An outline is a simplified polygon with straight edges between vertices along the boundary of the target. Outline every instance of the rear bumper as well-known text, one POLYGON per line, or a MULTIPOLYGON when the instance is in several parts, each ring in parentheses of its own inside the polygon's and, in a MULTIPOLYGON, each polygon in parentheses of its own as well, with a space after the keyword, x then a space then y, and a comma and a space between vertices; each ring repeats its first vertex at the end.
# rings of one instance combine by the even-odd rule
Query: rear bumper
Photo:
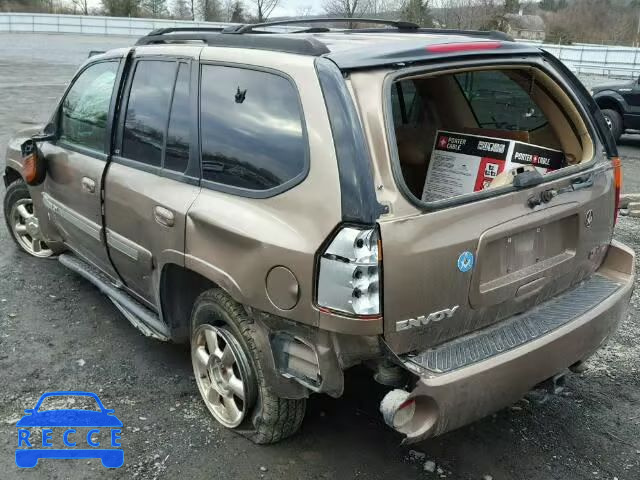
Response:
POLYGON ((634 281, 634 251, 614 240, 603 264, 596 274, 616 284, 613 292, 588 310, 545 334, 513 348, 497 349, 502 352, 463 367, 438 373, 405 360, 405 365, 420 377, 414 390, 409 394, 408 399, 415 399, 415 413, 410 421, 397 430, 406 435, 405 443, 411 443, 455 429, 485 416, 518 400, 533 387, 579 361, 587 358, 603 345, 626 315, 634 281))

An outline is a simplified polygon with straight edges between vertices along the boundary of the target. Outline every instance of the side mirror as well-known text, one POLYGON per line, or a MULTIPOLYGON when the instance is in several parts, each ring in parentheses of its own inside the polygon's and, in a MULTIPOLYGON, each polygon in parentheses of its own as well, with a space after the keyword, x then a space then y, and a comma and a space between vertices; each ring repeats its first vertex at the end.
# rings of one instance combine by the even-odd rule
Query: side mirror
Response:
POLYGON ((32 139, 36 142, 40 142, 51 141, 55 139, 55 135, 56 131, 55 127, 53 123, 48 123, 44 128, 42 132, 38 134, 32 136, 32 139))
POLYGON ((23 411, 27 414, 31 414, 35 413, 35 409, 26 409, 23 411))
POLYGON ((105 409, 104 412, 105 413, 109 415, 111 415, 115 413, 115 410, 113 409, 105 409))

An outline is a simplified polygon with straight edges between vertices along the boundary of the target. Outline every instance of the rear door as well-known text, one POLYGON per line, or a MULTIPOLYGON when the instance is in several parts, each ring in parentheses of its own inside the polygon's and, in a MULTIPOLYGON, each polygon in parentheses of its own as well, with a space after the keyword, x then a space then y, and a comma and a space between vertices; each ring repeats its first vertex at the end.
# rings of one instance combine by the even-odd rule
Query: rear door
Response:
POLYGON ((183 52, 191 56, 169 57, 140 56, 135 60, 120 113, 117 153, 109 167, 105 185, 105 215, 107 242, 110 256, 116 269, 130 290, 149 305, 158 307, 157 293, 162 267, 167 263, 184 265, 185 215, 200 191, 198 162, 191 162, 196 122, 194 75, 195 60, 200 48, 187 49, 183 52))
POLYGON ((103 225, 100 195, 104 170, 108 159, 108 150, 114 106, 113 94, 117 88, 121 62, 118 58, 89 63, 76 77, 61 102, 58 114, 58 133, 55 141, 44 143, 41 147, 47 161, 47 174, 44 184, 43 201, 49 212, 50 217, 57 227, 65 243, 78 254, 108 274, 114 275, 103 240, 103 225))
MULTIPOLYGON (((485 192, 469 203, 451 202, 430 207, 410 199, 407 188, 399 198, 391 191, 385 193, 385 171, 381 167, 377 173, 381 183, 377 190, 389 200, 391 213, 379 219, 383 250, 383 284, 384 334, 386 342, 397 353, 421 350, 488 326, 503 319, 531 308, 590 276, 600 264, 612 235, 614 194, 613 175, 598 139, 593 137, 596 156, 589 170, 574 173, 540 185, 491 196, 485 192), (543 192, 551 192, 548 200, 535 202, 543 192)), ((492 101, 482 91, 463 92, 469 102, 477 127, 529 136, 548 137, 547 127, 534 106, 527 104, 527 92, 502 82, 498 95, 490 92, 492 101), (493 109, 493 115, 484 110, 487 106, 493 109)), ((359 96, 363 88, 375 88, 375 81, 364 87, 366 78, 353 76, 359 96)), ((441 139, 433 132, 451 126, 439 124, 428 134, 435 140, 441 139)), ((401 112, 396 118, 412 119, 401 112)), ((365 110, 363 118, 373 118, 365 110)), ((373 139, 373 152, 378 147, 373 139)))

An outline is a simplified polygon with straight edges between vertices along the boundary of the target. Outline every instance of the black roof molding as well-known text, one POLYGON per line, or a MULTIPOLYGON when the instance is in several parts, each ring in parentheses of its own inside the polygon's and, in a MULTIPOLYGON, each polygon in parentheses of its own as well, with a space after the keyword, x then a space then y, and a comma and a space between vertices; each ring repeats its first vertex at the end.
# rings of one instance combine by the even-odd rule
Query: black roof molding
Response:
POLYGON ((305 38, 295 38, 276 35, 272 36, 262 35, 228 35, 220 33, 171 33, 167 34, 161 33, 151 34, 141 38, 137 41, 136 46, 194 42, 199 41, 211 46, 245 48, 268 50, 314 56, 319 56, 330 52, 325 44, 311 37, 305 38))
MULTIPOLYGON (((357 23, 363 23, 385 25, 404 31, 418 30, 420 26, 414 23, 396 20, 389 20, 370 18, 356 18, 338 17, 334 18, 328 17, 307 17, 305 18, 292 19, 277 21, 233 26, 224 30, 224 33, 233 33, 237 34, 250 33, 254 30, 267 27, 305 24, 316 23, 346 23, 350 24, 357 23)), ((296 33, 294 32, 282 32, 285 33, 296 33)))

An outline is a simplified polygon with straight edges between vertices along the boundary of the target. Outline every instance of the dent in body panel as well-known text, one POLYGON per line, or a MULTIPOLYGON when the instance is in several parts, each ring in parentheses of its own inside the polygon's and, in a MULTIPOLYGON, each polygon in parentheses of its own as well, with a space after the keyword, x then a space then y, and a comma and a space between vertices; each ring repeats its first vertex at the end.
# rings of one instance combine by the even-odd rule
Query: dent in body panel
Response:
POLYGON ((297 55, 251 50, 243 52, 242 63, 238 63, 237 48, 203 49, 201 60, 223 62, 241 67, 247 65, 273 69, 287 74, 297 87, 306 124, 310 158, 309 172, 303 181, 289 190, 269 198, 250 198, 203 188, 187 214, 186 223, 186 265, 216 282, 237 301, 260 310, 314 326, 318 326, 318 312, 313 305, 313 285, 315 253, 341 219, 340 189, 335 152, 332 143, 332 134, 314 65, 314 58, 297 55), (289 310, 281 310, 272 304, 266 293, 266 280, 269 270, 280 265, 288 268, 299 281, 299 302, 289 310))

